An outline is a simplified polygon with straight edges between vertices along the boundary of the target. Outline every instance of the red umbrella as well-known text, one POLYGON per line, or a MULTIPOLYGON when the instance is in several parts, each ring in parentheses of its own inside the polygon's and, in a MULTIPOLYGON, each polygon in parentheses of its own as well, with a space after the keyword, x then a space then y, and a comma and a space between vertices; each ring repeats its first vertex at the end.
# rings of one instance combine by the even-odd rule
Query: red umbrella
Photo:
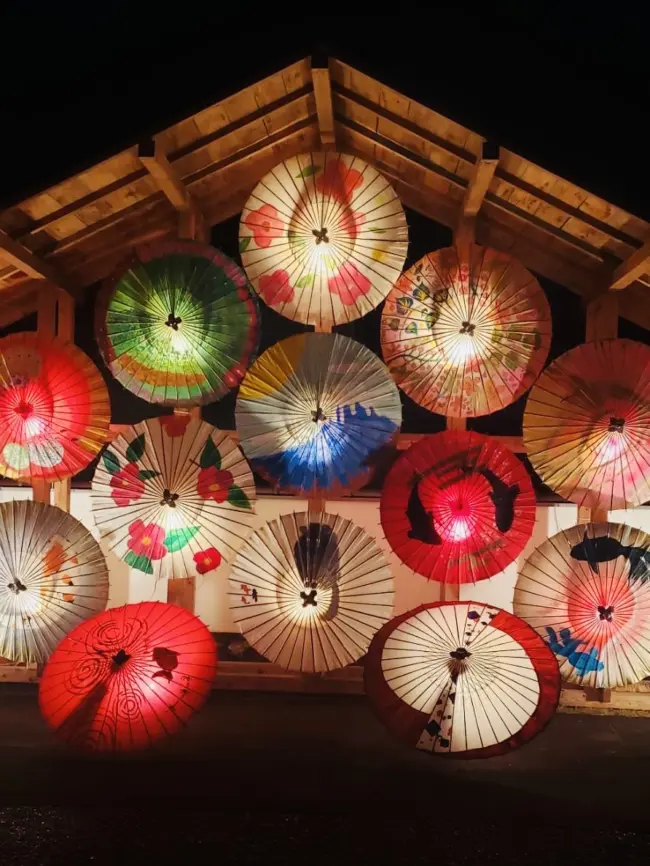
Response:
POLYGON ((459 758, 489 757, 505 753, 523 744, 542 730, 554 713, 561 693, 558 665, 553 653, 534 629, 518 617, 480 602, 428 603, 393 619, 379 630, 373 639, 365 661, 365 689, 376 713, 389 730, 408 744, 433 754, 459 758))
POLYGON ((531 480, 522 463, 507 447, 476 432, 450 430, 427 437, 409 448, 394 464, 385 481, 380 506, 381 521, 386 536, 393 549, 406 565, 431 580, 449 583, 467 583, 491 577, 506 568, 522 552, 532 533, 535 519, 536 500, 531 480))
POLYGON ((206 626, 194 615, 175 605, 151 601, 107 610, 83 623, 68 634, 50 656, 40 683, 40 705, 43 716, 59 737, 80 748, 96 751, 124 751, 142 748, 181 729, 205 700, 213 684, 217 663, 216 645, 206 626))

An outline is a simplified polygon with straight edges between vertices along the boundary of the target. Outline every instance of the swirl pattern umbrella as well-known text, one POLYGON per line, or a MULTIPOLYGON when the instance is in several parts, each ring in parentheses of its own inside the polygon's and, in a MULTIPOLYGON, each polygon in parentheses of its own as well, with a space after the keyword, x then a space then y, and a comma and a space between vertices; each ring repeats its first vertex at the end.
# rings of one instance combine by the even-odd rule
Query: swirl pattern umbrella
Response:
POLYGON ((562 677, 567 681, 583 686, 609 688, 634 683, 650 675, 650 536, 640 530, 619 524, 603 523, 576 526, 552 536, 533 552, 520 572, 514 595, 514 612, 532 625, 545 640, 557 657, 562 677))
POLYGON ((108 610, 79 626, 63 639, 50 658, 40 682, 39 698, 42 715, 59 738, 80 749, 91 751, 126 751, 144 748, 182 729, 196 710, 201 707, 212 687, 217 667, 216 645, 206 626, 188 611, 171 604, 145 602, 108 610))
POLYGON ((251 530, 256 493, 252 474, 241 452, 227 434, 190 415, 167 415, 144 422, 121 433, 103 454, 92 484, 92 505, 96 524, 102 538, 112 550, 134 569, 161 578, 182 578, 210 573, 220 565, 222 558, 230 561, 251 530))
POLYGON ((326 492, 330 495, 364 486, 372 473, 371 462, 376 451, 388 443, 398 431, 401 421, 401 407, 399 394, 384 365, 369 349, 346 337, 336 334, 300 334, 277 343, 261 355, 248 372, 239 390, 236 415, 241 447, 255 470, 284 490, 297 493, 326 492))
POLYGON ((522 463, 509 449, 488 437, 474 432, 450 430, 429 436, 412 446, 395 462, 384 483, 380 506, 381 521, 386 537, 394 551, 406 565, 429 579, 447 583, 467 583, 491 577, 506 568, 523 550, 531 536, 535 520, 536 502, 531 480, 522 463))
POLYGON ((40 479, 47 481, 59 480, 78 473, 96 457, 106 440, 110 421, 110 406, 107 388, 99 371, 85 354, 73 344, 56 338, 46 339, 34 333, 16 333, 0 340, 0 474, 21 481, 40 479))
POLYGON ((534 276, 508 254, 471 244, 468 248, 446 248, 427 255, 402 275, 388 297, 382 314, 381 337, 384 358, 399 386, 417 403, 430 411, 453 417, 481 416, 497 411, 514 402, 528 390, 543 368, 549 350, 551 335, 551 314, 545 295, 534 276))
POLYGON ((603 511, 633 507, 650 500, 650 347, 629 339, 598 341, 578 346, 559 357, 546 369, 530 393, 524 416, 524 439, 532 466, 545 483, 561 496, 583 506, 603 511))
POLYGON ((470 601, 427 604, 397 617, 384 626, 373 639, 365 662, 365 688, 374 710, 389 730, 408 744, 431 754, 459 758, 481 758, 504 754, 528 741, 542 730, 554 713, 559 700, 560 678, 557 663, 551 651, 529 625, 511 614, 483 603, 470 601))
POLYGON ((230 607, 234 620, 252 646, 271 661, 289 669, 310 673, 323 672, 343 667, 364 655, 375 631, 390 618, 393 607, 393 580, 384 555, 370 536, 351 521, 323 512, 318 515, 305 512, 283 516, 264 525, 253 534, 237 556, 229 580, 230 607))
POLYGON ((257 348, 259 327, 257 305, 244 273, 233 261, 216 249, 193 241, 171 240, 137 248, 134 256, 104 287, 98 299, 96 317, 100 349, 111 372, 123 386, 145 400, 176 406, 202 405, 219 399, 239 383, 257 348))
POLYGON ((366 314, 384 300, 401 271, 407 253, 407 228, 405 215, 398 197, 386 179, 373 167, 357 157, 329 152, 300 154, 278 165, 259 182, 243 210, 240 225, 240 249, 244 267, 255 289, 267 304, 283 315, 300 322, 315 325, 318 330, 330 330, 333 325, 349 322, 366 314))
POLYGON ((85 619, 103 610, 107 603, 109 587, 107 566, 99 545, 85 527, 72 516, 55 507, 28 500, 0 503, 0 657, 22 662, 43 662, 63 636, 85 619))

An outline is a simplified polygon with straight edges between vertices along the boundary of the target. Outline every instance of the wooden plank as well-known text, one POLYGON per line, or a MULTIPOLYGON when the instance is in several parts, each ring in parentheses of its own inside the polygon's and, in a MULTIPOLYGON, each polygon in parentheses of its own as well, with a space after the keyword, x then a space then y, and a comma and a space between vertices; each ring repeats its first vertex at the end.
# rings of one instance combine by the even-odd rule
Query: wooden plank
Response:
POLYGON ((0 229, 0 258, 5 259, 27 275, 35 278, 45 280, 67 291, 71 291, 65 278, 57 271, 56 267, 45 261, 40 259, 24 246, 12 238, 5 232, 0 229))
POLYGON ((598 296, 587 304, 586 317, 586 342, 598 340, 611 339, 618 337, 618 295, 605 293, 598 296))
POLYGON ((329 68, 324 68, 312 68, 311 72, 314 91, 321 145, 324 150, 335 149, 335 132, 330 73, 329 68))
POLYGON ((614 271, 611 282, 609 286, 609 290, 620 290, 625 288, 633 282, 640 276, 650 272, 650 239, 641 248, 637 250, 618 266, 614 271))
POLYGON ((167 603, 175 604, 193 613, 195 608, 195 579, 192 577, 188 578, 173 578, 168 580, 167 589, 167 603))
MULTIPOLYGON (((67 341, 74 342, 75 317, 75 306, 73 298, 60 290, 57 293, 56 326, 57 337, 67 341)), ((68 513, 70 512, 71 498, 71 476, 53 483, 53 504, 68 513)))
MULTIPOLYGON (((498 157, 492 157, 482 156, 476 163, 472 171, 463 202, 462 210, 464 217, 476 217, 481 207, 492 180, 499 161, 498 157)), ((484 143, 484 154, 491 152, 491 147, 488 143, 484 143)))
POLYGON ((467 430, 467 419, 463 417, 460 418, 456 417, 447 416, 445 420, 446 420, 446 428, 449 430, 467 430))

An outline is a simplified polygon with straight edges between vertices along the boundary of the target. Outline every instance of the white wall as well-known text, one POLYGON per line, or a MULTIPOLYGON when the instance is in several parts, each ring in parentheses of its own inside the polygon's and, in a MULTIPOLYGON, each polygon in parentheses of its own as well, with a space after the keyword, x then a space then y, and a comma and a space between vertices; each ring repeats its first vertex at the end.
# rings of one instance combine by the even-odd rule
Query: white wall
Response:
MULTIPOLYGON (((353 520, 373 536, 386 554, 395 579, 395 614, 400 613, 425 602, 440 600, 440 585, 429 581, 405 567, 389 548, 379 521, 379 501, 375 499, 345 499, 327 502, 327 510, 353 520)), ((497 576, 474 584, 460 586, 460 598, 489 602, 511 611, 514 587, 520 565, 532 551, 548 537, 575 524, 577 520, 577 506, 563 505, 538 505, 534 532, 528 545, 518 560, 497 576)), ((196 612, 213 631, 227 632, 238 631, 229 613, 227 597, 228 566, 224 563, 218 570, 197 580, 196 593, 196 612)), ((106 552, 111 579, 109 607, 144 600, 166 600, 166 585, 138 572, 133 572, 113 554, 106 552)), ((306 509, 306 501, 289 497, 263 496, 257 499, 256 526, 277 516, 306 509)), ((71 511, 98 538, 93 518, 90 490, 72 490, 71 511)), ((610 513, 611 522, 624 522, 650 533, 650 507, 610 513)), ((29 488, 0 488, 0 501, 31 497, 29 488)))

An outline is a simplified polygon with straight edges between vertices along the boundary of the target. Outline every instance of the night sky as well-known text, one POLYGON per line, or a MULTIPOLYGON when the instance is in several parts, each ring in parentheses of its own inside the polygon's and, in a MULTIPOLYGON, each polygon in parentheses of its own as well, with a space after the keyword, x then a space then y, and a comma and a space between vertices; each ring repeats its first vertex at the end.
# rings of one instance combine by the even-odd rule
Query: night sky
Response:
MULTIPOLYGON (((494 141, 646 219, 650 219, 646 137, 650 94, 641 29, 622 17, 587 20, 577 12, 551 18, 541 5, 515 16, 493 11, 477 16, 455 11, 422 14, 414 9, 399 16, 311 16, 290 20, 284 15, 221 16, 192 8, 192 17, 179 18, 182 7, 167 15, 151 15, 119 1, 105 6, 96 21, 90 6, 25 2, 0 13, 0 30, 17 38, 3 38, 0 66, 4 85, 0 105, 3 156, 0 207, 7 206, 93 164, 310 53, 335 56, 494 141)), ((584 311, 579 297, 541 278, 552 308, 554 331, 550 359, 584 340, 584 311)), ((449 230, 407 210, 411 241, 407 266, 452 240, 449 230)), ((114 423, 134 422, 160 411, 110 383, 114 423)), ((502 412, 469 422, 469 427, 488 433, 520 434, 524 399, 502 412)), ((77 314, 77 343, 100 364, 91 329, 93 301, 98 287, 91 287, 77 314)), ((403 395, 405 432, 443 430, 444 419, 424 411, 403 395)), ((264 308, 262 349, 303 328, 264 308)), ((337 329, 379 351, 379 309, 359 322, 337 329)), ((237 260, 238 218, 213 227, 212 243, 237 260)), ((234 394, 204 410, 205 419, 226 428, 233 426, 234 394)), ((621 319, 620 335, 650 342, 650 334, 621 319)), ((33 317, 18 327, 34 327, 33 317)))

